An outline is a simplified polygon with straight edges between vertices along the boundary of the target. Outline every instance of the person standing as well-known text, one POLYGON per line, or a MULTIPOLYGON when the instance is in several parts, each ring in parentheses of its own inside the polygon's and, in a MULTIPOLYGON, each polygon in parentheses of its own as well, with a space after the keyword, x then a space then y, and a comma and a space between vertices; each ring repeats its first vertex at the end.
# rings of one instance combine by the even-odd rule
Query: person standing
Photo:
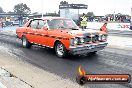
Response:
POLYGON ((22 26, 23 24, 23 17, 21 16, 19 17, 18 18, 19 22, 19 26, 22 26))
POLYGON ((130 23, 130 30, 132 30, 132 20, 130 23))
POLYGON ((1 27, 4 28, 4 24, 5 23, 1 22, 1 27))
POLYGON ((85 14, 83 13, 82 17, 80 17, 80 25, 82 29, 86 29, 87 25, 87 22, 88 20, 85 14))

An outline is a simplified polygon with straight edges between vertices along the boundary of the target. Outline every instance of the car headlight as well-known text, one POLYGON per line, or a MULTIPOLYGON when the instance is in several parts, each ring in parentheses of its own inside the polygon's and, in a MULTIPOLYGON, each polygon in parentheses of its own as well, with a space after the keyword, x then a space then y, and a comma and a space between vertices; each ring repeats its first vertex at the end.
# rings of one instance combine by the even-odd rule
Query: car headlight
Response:
POLYGON ((102 35, 104 34, 100 35, 99 36, 99 41, 102 41, 107 40, 107 35, 102 35))
POLYGON ((71 38, 70 41, 71 46, 72 45, 76 45, 84 43, 84 38, 79 38, 75 37, 77 38, 71 38))
POLYGON ((85 41, 86 40, 82 37, 77 37, 75 38, 71 38, 70 40, 70 44, 73 45, 83 44, 85 41))
POLYGON ((103 35, 102 35, 101 39, 102 38, 101 40, 107 40, 107 36, 103 35))
POLYGON ((100 42, 102 39, 102 35, 98 35, 100 36, 98 38, 100 42))
POLYGON ((80 42, 81 44, 84 43, 84 38, 80 38, 80 42))
POLYGON ((76 38, 75 37, 74 42, 75 45, 78 44, 79 40, 80 39, 76 38))

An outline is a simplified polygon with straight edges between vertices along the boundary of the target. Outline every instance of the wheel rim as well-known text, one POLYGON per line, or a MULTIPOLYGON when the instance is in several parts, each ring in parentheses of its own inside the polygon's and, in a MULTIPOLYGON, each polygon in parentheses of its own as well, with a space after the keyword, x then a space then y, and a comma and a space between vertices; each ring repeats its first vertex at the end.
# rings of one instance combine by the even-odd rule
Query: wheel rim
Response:
POLYGON ((60 57, 61 56, 64 54, 64 49, 62 44, 58 44, 57 47, 57 53, 60 57))
POLYGON ((24 37, 22 42, 23 46, 26 46, 27 42, 25 38, 24 37))

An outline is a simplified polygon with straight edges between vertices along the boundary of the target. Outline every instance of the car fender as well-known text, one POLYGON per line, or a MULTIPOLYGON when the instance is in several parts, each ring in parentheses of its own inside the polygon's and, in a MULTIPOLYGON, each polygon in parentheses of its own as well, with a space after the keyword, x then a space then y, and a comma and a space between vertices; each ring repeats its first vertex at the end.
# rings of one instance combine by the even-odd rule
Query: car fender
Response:
POLYGON ((64 45, 67 50, 69 49, 70 44, 70 40, 69 39, 65 40, 61 39, 56 39, 54 42, 54 48, 56 43, 56 42, 60 42, 64 45))

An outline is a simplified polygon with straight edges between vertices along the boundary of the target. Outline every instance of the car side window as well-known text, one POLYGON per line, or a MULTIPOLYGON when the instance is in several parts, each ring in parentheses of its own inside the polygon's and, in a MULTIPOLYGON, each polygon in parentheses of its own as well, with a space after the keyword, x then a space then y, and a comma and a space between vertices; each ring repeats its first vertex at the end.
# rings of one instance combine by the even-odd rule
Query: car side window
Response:
POLYGON ((45 24, 46 24, 43 20, 39 20, 38 23, 37 29, 41 29, 44 28, 45 24))
POLYGON ((56 20, 47 20, 48 25, 50 29, 54 29, 59 27, 58 26, 56 20))
POLYGON ((33 20, 30 25, 30 27, 36 29, 38 24, 38 20, 33 20))

